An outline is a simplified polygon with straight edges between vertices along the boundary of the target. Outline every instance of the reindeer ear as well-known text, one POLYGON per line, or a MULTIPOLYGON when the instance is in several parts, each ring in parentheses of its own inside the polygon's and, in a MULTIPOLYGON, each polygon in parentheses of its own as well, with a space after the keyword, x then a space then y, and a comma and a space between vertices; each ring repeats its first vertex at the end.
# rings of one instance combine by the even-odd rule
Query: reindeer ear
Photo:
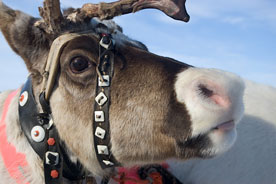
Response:
POLYGON ((15 52, 22 57, 30 73, 36 74, 41 73, 42 69, 44 65, 43 59, 37 60, 44 57, 42 56, 46 53, 49 47, 49 42, 43 32, 38 28, 33 25, 38 20, 22 12, 18 11, 12 9, 7 6, 0 0, 0 28, 3 34, 10 46, 13 50, 15 52))

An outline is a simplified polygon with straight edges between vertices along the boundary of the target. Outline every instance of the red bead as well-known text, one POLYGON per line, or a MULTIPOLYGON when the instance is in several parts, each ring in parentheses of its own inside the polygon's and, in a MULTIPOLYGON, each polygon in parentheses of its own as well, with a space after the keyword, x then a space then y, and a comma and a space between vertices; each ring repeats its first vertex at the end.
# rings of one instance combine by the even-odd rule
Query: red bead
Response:
POLYGON ((24 99, 24 95, 22 94, 20 98, 20 102, 22 102, 24 99))
POLYGON ((57 170, 52 170, 51 172, 51 176, 53 179, 58 178, 59 174, 57 170))
POLYGON ((39 132, 40 131, 36 130, 34 136, 37 137, 39 136, 39 132))
POLYGON ((53 146, 55 143, 55 139, 53 138, 49 138, 47 141, 47 142, 49 146, 53 146))

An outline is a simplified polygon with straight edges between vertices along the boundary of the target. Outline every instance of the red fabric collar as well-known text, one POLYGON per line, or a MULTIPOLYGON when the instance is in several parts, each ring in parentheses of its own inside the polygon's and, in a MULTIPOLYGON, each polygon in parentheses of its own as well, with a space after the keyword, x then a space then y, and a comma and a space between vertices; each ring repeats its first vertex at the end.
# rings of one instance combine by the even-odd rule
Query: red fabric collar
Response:
MULTIPOLYGON (((149 176, 152 180, 152 181, 140 179, 139 174, 138 176, 138 171, 140 167, 136 166, 131 168, 127 168, 119 167, 118 170, 118 175, 112 179, 121 184, 151 184, 149 183, 158 184, 162 184, 162 176, 159 174, 161 173, 155 173, 155 172, 149 175, 149 176)), ((161 165, 163 168, 168 169, 169 167, 170 166, 166 163, 161 164, 161 165)))
POLYGON ((17 152, 15 147, 7 140, 6 126, 6 122, 5 122, 8 110, 9 110, 9 106, 12 100, 16 95, 18 92, 18 90, 11 93, 10 93, 5 102, 0 123, 0 151, 2 158, 2 159, 9 174, 11 178, 15 180, 17 184, 28 184, 30 183, 26 182, 26 177, 24 176, 26 167, 28 165, 26 160, 26 156, 24 154, 17 152))

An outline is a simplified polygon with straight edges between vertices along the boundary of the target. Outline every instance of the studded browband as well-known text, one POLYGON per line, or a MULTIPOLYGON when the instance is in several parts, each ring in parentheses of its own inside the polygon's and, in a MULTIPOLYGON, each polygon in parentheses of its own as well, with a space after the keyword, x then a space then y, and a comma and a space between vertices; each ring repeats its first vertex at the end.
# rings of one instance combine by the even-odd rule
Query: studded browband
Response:
MULTIPOLYGON (((71 162, 65 150, 65 144, 60 140, 51 115, 51 110, 49 102, 49 98, 57 75, 59 63, 59 58, 62 50, 69 41, 84 34, 74 34, 76 33, 59 36, 52 44, 45 69, 41 93, 39 99, 43 112, 39 114, 35 98, 32 91, 32 84, 30 76, 22 89, 19 104, 19 119, 21 127, 28 141, 34 150, 40 157, 43 160, 44 166, 45 184, 54 184, 63 183, 63 177, 64 177, 70 180, 77 180, 84 179, 86 175, 82 165, 78 162, 74 163, 71 162)), ((99 45, 99 62, 97 68, 97 72, 98 76, 96 84, 96 95, 94 107, 93 122, 94 145, 99 163, 103 169, 119 166, 119 164, 111 153, 109 126, 109 107, 111 102, 110 97, 110 90, 114 69, 114 53, 115 43, 111 36, 107 34, 102 34, 99 45)))

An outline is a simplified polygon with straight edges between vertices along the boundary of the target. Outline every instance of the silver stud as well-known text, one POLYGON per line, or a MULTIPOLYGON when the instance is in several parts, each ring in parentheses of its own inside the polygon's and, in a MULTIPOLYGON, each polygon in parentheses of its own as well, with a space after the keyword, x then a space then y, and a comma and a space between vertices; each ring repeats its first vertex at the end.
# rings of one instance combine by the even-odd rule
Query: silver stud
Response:
POLYGON ((105 118, 104 117, 104 112, 102 111, 96 111, 94 112, 95 118, 95 122, 104 122, 105 118))
POLYGON ((28 93, 29 92, 25 91, 21 94, 19 101, 20 106, 24 106, 27 102, 28 100, 28 93))
POLYGON ((109 155, 108 147, 104 145, 97 145, 98 153, 99 154, 109 155))
POLYGON ((108 100, 106 96, 103 92, 101 92, 96 96, 95 100, 98 104, 99 105, 101 106, 105 104, 107 101, 108 100))
POLYGON ((106 131, 103 129, 99 127, 97 127, 95 132, 95 136, 99 137, 100 139, 104 139, 106 131))
POLYGON ((102 76, 104 81, 101 81, 100 77, 98 77, 98 86, 103 87, 108 87, 110 84, 110 76, 108 75, 104 75, 102 76))
POLYGON ((50 130, 54 123, 52 118, 51 118, 47 126, 47 130, 50 130))
POLYGON ((115 44, 115 40, 111 39, 109 43, 107 44, 106 45, 103 41, 103 39, 101 39, 100 44, 100 45, 106 49, 109 49, 113 43, 113 46, 115 44))
POLYGON ((114 163, 107 160, 103 160, 103 163, 107 165, 108 166, 113 166, 114 164, 114 163))

